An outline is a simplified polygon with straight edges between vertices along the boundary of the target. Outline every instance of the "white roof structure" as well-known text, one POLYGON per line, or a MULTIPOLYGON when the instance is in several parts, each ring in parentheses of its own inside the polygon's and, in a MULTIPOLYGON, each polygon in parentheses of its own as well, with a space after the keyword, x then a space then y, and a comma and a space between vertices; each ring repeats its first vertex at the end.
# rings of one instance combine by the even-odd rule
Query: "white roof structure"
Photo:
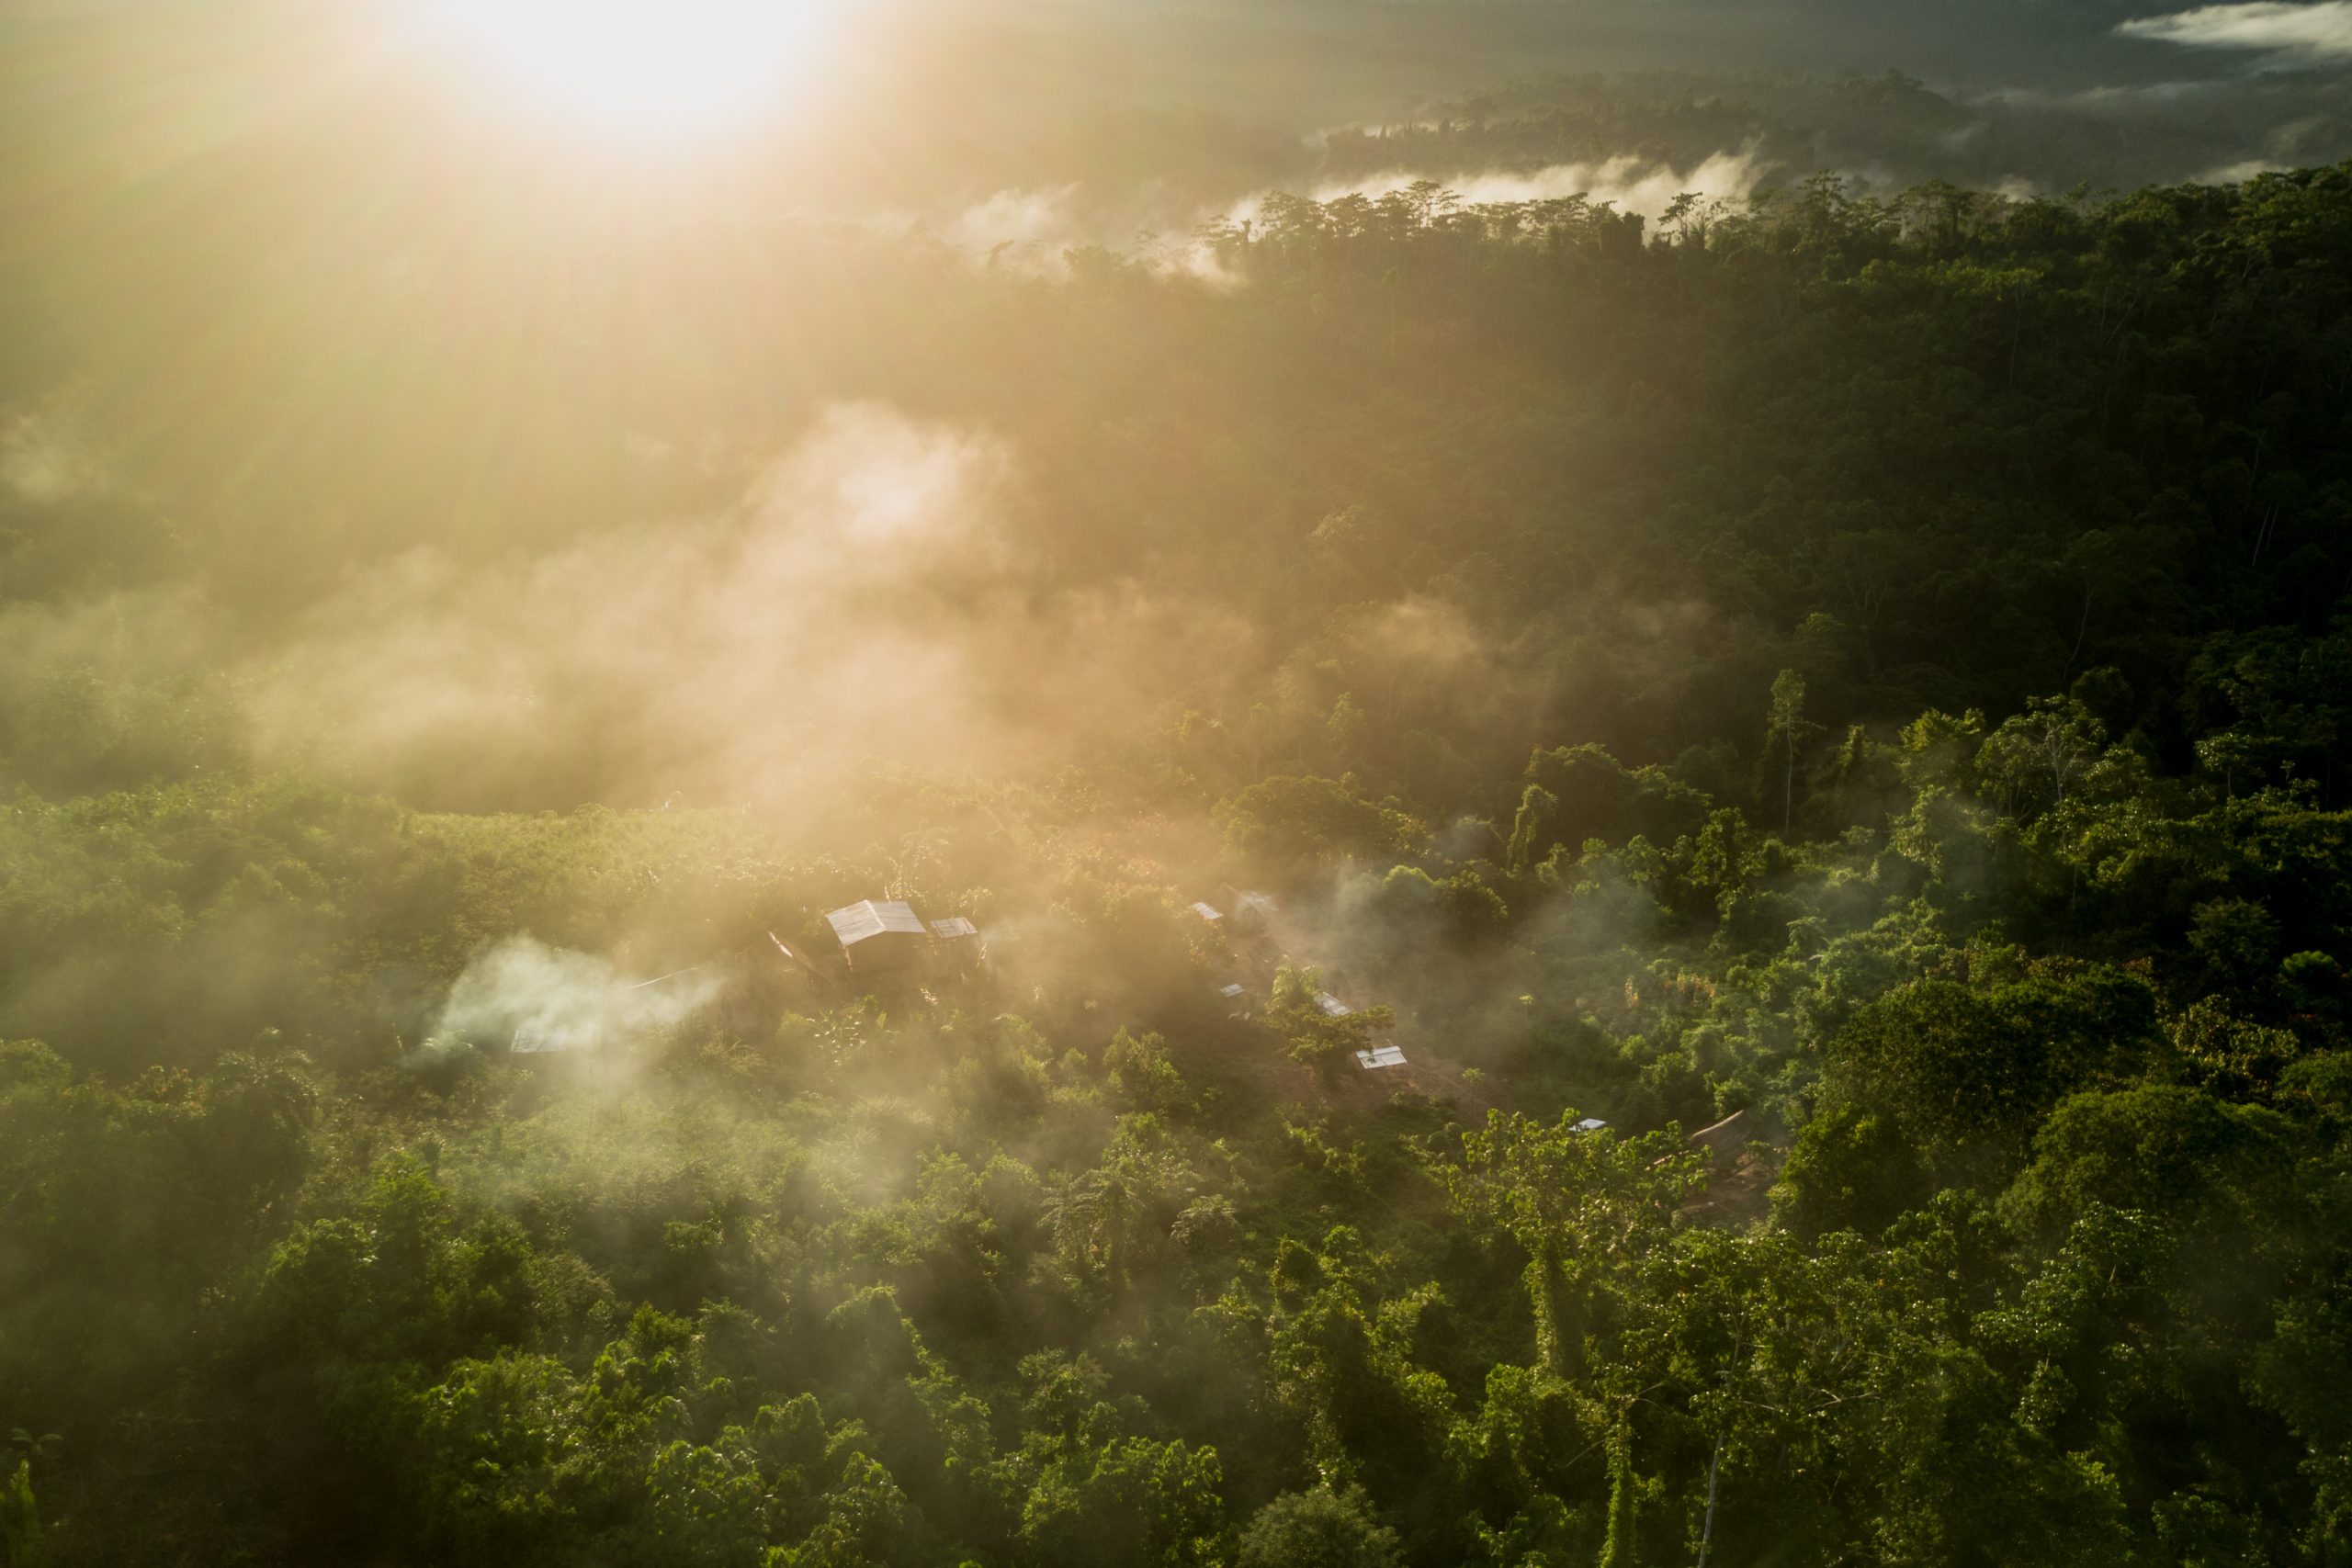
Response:
POLYGON ((1744 1110, 1735 1111, 1717 1122, 1690 1134, 1686 1141, 1689 1145, 1708 1146, 1719 1156, 1719 1164, 1737 1157, 1748 1139, 1744 1110))
POLYGON ((516 1054, 537 1054, 565 1051, 571 1047, 571 1040, 537 1021, 529 1021, 515 1029, 510 1049, 516 1054))
POLYGON ((1223 913, 1212 906, 1203 901, 1195 901, 1189 907, 1206 922, 1214 923, 1220 921, 1224 919, 1223 913))
POLYGON ((865 900, 828 913, 826 917, 844 948, 885 933, 924 936, 928 930, 906 902, 865 900))
POLYGON ((1278 905, 1272 897, 1262 893, 1252 891, 1240 891, 1235 896, 1236 909, 1263 915, 1278 912, 1278 905))
POLYGON ((1350 1015, 1354 1010, 1329 992, 1318 992, 1316 998, 1317 1007, 1328 1016, 1336 1018, 1350 1015))
POLYGON ((1229 998, 1237 998, 1244 994, 1245 987, 1241 983, 1237 982, 1227 985, 1220 988, 1219 995, 1229 998))
POLYGON ((978 930, 967 917, 956 916, 930 922, 930 930, 941 940, 952 940, 978 937, 978 930))
POLYGON ((1605 1128, 1608 1124, 1605 1121, 1596 1118, 1587 1117, 1573 1124, 1571 1130, 1581 1133, 1597 1131, 1605 1128))
POLYGON ((1383 1043, 1367 1050, 1358 1051, 1354 1054, 1360 1066, 1365 1070, 1378 1070, 1407 1065, 1407 1059, 1401 1049, 1393 1044, 1383 1043))

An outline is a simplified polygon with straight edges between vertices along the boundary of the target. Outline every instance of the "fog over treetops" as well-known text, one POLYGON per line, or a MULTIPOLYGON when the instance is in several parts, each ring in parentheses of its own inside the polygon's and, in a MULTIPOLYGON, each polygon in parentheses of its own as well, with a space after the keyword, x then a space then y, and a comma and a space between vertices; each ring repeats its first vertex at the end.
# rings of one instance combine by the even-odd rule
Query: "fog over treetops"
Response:
POLYGON ((19 0, 0 14, 0 1563, 959 1565, 2337 1564, 2352 1557, 2347 1120, 2352 1120, 2352 6, 1625 1, 1209 5, 1100 0, 19 0))

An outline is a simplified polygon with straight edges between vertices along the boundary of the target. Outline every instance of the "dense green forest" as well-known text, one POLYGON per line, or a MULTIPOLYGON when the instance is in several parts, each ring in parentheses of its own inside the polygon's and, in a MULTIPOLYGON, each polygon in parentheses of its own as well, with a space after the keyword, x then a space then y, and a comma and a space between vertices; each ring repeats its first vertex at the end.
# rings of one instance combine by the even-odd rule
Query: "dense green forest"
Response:
MULTIPOLYGON (((391 242, 399 201, 209 254, 142 246, 139 214, 77 214, 78 267, 11 248, 0 480, 0 1562, 45 1563, 1578 1565, 2352 1563, 2352 165, 2110 196, 2018 200, 1939 183, 1870 197, 1833 174, 1644 218, 1581 197, 1473 204, 1430 182, 1388 195, 1271 196, 1181 243, 1072 250, 1055 276, 986 265, 919 234, 790 215, 684 230, 595 215, 391 242), (922 987, 796 968, 836 907, 874 897, 973 917, 990 939, 985 972, 922 987), (594 1048, 536 1054, 465 998, 504 986, 588 1009, 594 1048), (1192 910, 1262 888, 1280 919, 1249 936, 1192 910), (1375 1032, 1412 1059, 1393 1074, 1353 1063, 1375 1032)), ((1622 141, 1628 123, 1554 86, 1483 151, 1487 166, 1622 141)), ((490 168, 434 197, 478 219, 501 199, 490 168)), ((243 211, 260 197, 199 167, 201 199, 243 211)), ((254 181, 325 180, 298 146, 254 181)))

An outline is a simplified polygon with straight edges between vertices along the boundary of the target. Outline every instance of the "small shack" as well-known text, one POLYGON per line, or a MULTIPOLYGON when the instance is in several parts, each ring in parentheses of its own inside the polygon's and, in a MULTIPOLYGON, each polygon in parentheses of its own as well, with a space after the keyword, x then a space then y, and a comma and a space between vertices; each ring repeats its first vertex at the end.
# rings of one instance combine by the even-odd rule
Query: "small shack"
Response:
POLYGON ((984 961, 985 950, 978 929, 967 917, 953 916, 928 922, 934 940, 937 965, 942 971, 953 974, 967 973, 984 961))
POLYGON ((763 965, 760 973, 787 976, 796 984, 821 976, 822 971, 809 954, 790 945, 772 931, 765 933, 769 942, 784 961, 782 965, 763 965))
POLYGON ((1407 1058, 1400 1048, 1392 1043, 1376 1043, 1369 1050, 1358 1050, 1354 1055, 1360 1067, 1365 1070, 1380 1070, 1407 1065, 1407 1058))
POLYGON ((1271 919, 1279 912, 1275 900, 1262 893, 1227 886, 1218 890, 1227 913, 1223 918, 1226 928, 1238 934, 1247 935, 1263 930, 1271 919))
POLYGON ((867 899, 830 912, 825 916, 842 947, 845 961, 854 975, 865 978, 914 974, 925 964, 933 939, 933 933, 906 901, 867 899))
POLYGON ((1713 1152, 1715 1168, 1727 1170, 1745 1150, 1749 1135, 1744 1111, 1736 1111, 1709 1126, 1689 1134, 1686 1142, 1694 1147, 1704 1147, 1713 1152))
POLYGON ((1686 1147, 1708 1150, 1712 1156, 1703 1190, 1684 1205, 1682 1213, 1710 1224, 1744 1224, 1759 1218, 1769 1210, 1769 1192, 1774 1175, 1774 1162, 1751 1141, 1752 1130, 1743 1110, 1688 1136, 1686 1147))
POLYGON ((514 1032, 510 1048, 515 1055, 532 1055, 564 1051, 571 1048, 571 1041, 540 1022, 535 1021, 522 1023, 514 1032))

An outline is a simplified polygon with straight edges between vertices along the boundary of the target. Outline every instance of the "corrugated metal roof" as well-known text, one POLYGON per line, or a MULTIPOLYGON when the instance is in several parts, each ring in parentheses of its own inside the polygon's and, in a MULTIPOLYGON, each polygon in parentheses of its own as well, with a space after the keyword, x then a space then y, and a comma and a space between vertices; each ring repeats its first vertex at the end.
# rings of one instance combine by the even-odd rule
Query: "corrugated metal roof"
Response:
POLYGON ((1608 1125, 1606 1122, 1597 1118, 1587 1117, 1573 1124, 1571 1130, 1579 1133, 1601 1130, 1608 1125))
POLYGON ((1318 992, 1316 998, 1317 1006, 1328 1017, 1340 1017, 1350 1015, 1354 1010, 1329 992, 1318 992))
POLYGON ((1375 1070, 1405 1066, 1408 1060, 1400 1048, 1393 1044, 1380 1044, 1369 1049, 1354 1053, 1361 1067, 1366 1070, 1375 1070))
POLYGON ((1732 1113, 1721 1121, 1689 1135, 1687 1142, 1691 1145, 1708 1146, 1726 1161, 1739 1154, 1748 1138, 1744 1110, 1732 1113))
POLYGON ((1220 988, 1220 995, 1228 998, 1242 996, 1245 991, 1245 987, 1241 983, 1237 982, 1228 984, 1220 988))
POLYGON ((1205 902, 1194 901, 1190 908, 1205 921, 1212 922, 1220 921, 1223 918, 1223 913, 1205 902))
POLYGON ((519 1026, 513 1036, 511 1050, 516 1054, 536 1054, 564 1051, 570 1048, 572 1042, 563 1034, 534 1021, 519 1026))
POLYGON ((922 936, 927 930, 906 902, 865 900, 828 913, 826 918, 844 947, 886 932, 922 936))
POLYGON ((978 936, 978 929, 967 917, 954 916, 930 922, 931 931, 941 939, 949 940, 978 936))

